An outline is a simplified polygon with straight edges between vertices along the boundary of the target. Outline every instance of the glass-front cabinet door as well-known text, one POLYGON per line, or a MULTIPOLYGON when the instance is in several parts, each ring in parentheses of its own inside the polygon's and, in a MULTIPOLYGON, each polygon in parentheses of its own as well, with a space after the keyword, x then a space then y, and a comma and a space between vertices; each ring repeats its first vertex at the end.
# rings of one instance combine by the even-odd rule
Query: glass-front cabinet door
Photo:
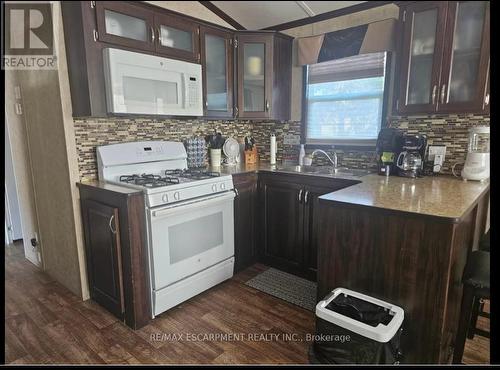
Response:
POLYGON ((238 42, 238 117, 257 118, 265 118, 270 116, 271 107, 271 103, 270 99, 271 95, 272 51, 272 36, 262 35, 238 35, 238 42))
POLYGON ((403 113, 420 112, 430 112, 435 111, 439 91, 439 77, 442 58, 443 42, 443 37, 445 29, 446 7, 446 2, 417 2, 407 7, 403 16, 404 36, 402 54, 400 90, 398 105, 398 110, 403 113))
POLYGON ((233 111, 233 34, 231 33, 207 27, 200 27, 201 53, 201 60, 203 72, 204 106, 204 115, 208 117, 233 117, 233 111))
POLYGON ((178 17, 167 15, 163 15, 155 14, 155 24, 157 43, 157 52, 173 57, 192 61, 196 62, 200 62, 199 41, 199 26, 195 23, 178 17))
POLYGON ((438 111, 453 112, 482 110, 486 98, 486 84, 489 62, 489 45, 490 41, 489 32, 489 1, 461 1, 459 2, 449 2, 447 25, 441 82, 438 104, 438 111))
POLYGON ((152 12, 136 6, 130 3, 107 1, 96 1, 97 34, 93 36, 100 41, 120 45, 131 48, 151 51, 155 51, 155 36, 153 26, 153 19, 154 17, 152 12))

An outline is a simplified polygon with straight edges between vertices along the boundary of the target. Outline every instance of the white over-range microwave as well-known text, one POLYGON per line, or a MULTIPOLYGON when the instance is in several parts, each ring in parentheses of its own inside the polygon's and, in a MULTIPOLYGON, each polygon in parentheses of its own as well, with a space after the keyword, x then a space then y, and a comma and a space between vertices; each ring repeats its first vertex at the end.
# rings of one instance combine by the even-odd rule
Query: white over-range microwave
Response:
POLYGON ((202 93, 202 72, 201 65, 167 58, 112 48, 104 48, 103 53, 107 108, 110 113, 150 114, 184 116, 203 116, 202 93))

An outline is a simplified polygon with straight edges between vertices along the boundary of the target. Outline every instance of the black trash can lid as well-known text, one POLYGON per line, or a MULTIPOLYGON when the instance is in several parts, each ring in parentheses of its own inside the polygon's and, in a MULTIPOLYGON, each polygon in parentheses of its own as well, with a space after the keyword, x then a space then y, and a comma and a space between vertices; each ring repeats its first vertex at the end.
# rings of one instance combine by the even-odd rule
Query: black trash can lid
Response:
POLYGON ((316 315, 322 319, 363 336, 379 342, 385 343, 391 340, 401 326, 404 319, 404 310, 397 306, 363 294, 343 288, 336 288, 323 300, 318 303, 316 307, 316 315))

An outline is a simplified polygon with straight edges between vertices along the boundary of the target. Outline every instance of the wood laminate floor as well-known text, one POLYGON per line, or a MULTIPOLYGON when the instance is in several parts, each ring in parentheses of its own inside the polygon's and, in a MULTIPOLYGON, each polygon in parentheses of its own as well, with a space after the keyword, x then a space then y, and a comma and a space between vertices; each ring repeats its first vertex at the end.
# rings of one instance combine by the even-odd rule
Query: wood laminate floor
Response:
MULTIPOLYGON (((197 296, 159 316, 150 324, 137 331, 131 330, 99 306, 91 301, 84 302, 38 269, 24 258, 22 245, 6 246, 5 283, 5 363, 26 364, 50 363, 83 364, 149 364, 153 363, 182 364, 210 363, 215 364, 280 364, 289 363, 304 364, 309 362, 307 354, 310 343, 306 339, 306 335, 314 332, 314 314, 306 310, 256 290, 242 284, 267 267, 258 264, 238 274, 231 279, 197 296)), ((489 363, 489 343, 487 339, 476 336, 475 340, 467 341, 464 357, 465 363, 489 363)), ((478 325, 487 330, 489 320, 480 317, 478 325)))

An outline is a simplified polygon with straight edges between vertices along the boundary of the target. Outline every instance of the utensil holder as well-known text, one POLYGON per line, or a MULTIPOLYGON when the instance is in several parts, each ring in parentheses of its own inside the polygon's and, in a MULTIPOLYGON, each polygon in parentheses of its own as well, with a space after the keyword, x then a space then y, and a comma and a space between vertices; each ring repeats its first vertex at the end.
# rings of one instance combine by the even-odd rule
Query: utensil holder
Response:
POLYGON ((257 147, 255 145, 252 150, 245 150, 245 164, 256 164, 258 159, 257 147))
POLYGON ((221 149, 210 149, 210 161, 211 165, 215 167, 219 167, 221 164, 221 149))

